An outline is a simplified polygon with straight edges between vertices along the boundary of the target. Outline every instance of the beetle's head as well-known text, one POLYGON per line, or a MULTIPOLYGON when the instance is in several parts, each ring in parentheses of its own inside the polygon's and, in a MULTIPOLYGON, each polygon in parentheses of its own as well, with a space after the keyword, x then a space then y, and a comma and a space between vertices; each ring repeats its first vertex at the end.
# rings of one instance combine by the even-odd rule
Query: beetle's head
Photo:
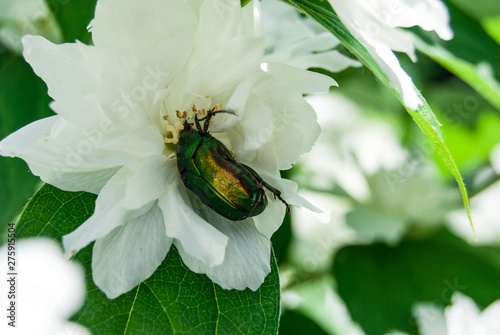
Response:
POLYGON ((208 110, 204 108, 198 108, 193 104, 189 110, 180 111, 176 109, 175 114, 163 116, 163 120, 167 122, 164 125, 165 135, 164 140, 166 145, 171 147, 172 150, 177 145, 181 131, 191 130, 194 126, 197 131, 208 135, 208 130, 213 116, 220 113, 227 113, 235 115, 235 113, 231 111, 222 110, 222 105, 218 104, 208 110))

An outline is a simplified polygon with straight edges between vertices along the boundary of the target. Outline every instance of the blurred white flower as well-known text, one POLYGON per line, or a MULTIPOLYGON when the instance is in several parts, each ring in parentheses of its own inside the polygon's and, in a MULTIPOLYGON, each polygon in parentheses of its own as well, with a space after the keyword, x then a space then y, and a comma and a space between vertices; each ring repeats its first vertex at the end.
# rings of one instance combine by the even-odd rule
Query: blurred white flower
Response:
POLYGON ((128 291, 149 277, 161 263, 173 243, 184 261, 193 272, 203 273, 224 288, 257 290, 270 270, 270 237, 281 224, 285 211, 283 203, 270 195, 268 208, 260 215, 237 223, 227 220, 206 206, 180 182, 175 155, 179 124, 214 107, 236 111, 237 116, 221 114, 214 118, 209 130, 234 153, 237 160, 252 167, 270 184, 279 189, 287 203, 316 209, 296 193, 297 184, 280 178, 279 170, 290 168, 301 154, 310 150, 319 133, 315 112, 302 97, 301 81, 314 82, 309 76, 322 79, 321 91, 327 91, 333 80, 314 73, 296 69, 283 80, 269 68, 267 73, 260 68, 265 46, 256 17, 258 10, 250 4, 241 9, 239 1, 227 0, 184 1, 158 0, 143 2, 132 0, 99 0, 91 27, 94 47, 79 43, 55 45, 39 37, 25 37, 24 42, 26 59, 49 86, 49 94, 54 100, 50 107, 59 115, 38 121, 18 131, 0 143, 0 155, 20 157, 27 161, 32 171, 46 182, 67 191, 85 191, 98 194, 94 215, 76 230, 62 238, 66 253, 74 253, 94 241, 92 264, 94 282, 112 299, 128 291))
MULTIPOLYGON (((469 227, 467 215, 465 209, 461 209, 450 212, 447 216, 447 223, 450 229, 459 236, 470 243, 477 244, 500 244, 500 219, 498 207, 500 196, 500 181, 497 181, 480 192, 470 199, 470 209, 472 217, 474 221, 475 235, 469 227)), ((500 143, 490 151, 490 161, 493 168, 490 173, 496 173, 500 176, 500 143)))
POLYGON ((340 45, 340 41, 317 22, 305 16, 300 16, 298 12, 292 7, 278 0, 261 0, 263 28, 266 41, 266 54, 264 59, 268 62, 278 62, 283 63, 303 69, 306 69, 314 67, 327 69, 332 72, 339 72, 351 66, 356 67, 362 66, 361 63, 348 57, 333 49, 340 45))
POLYGON ((459 236, 470 243, 477 244, 500 244, 500 218, 498 206, 500 197, 500 180, 493 184, 470 199, 470 206, 471 214, 474 221, 475 237, 468 224, 468 218, 465 209, 456 210, 451 212, 447 215, 447 224, 452 231, 459 236))
MULTIPOLYGON (((91 333, 80 325, 67 320, 80 309, 84 302, 85 294, 84 274, 80 266, 65 259, 59 246, 54 241, 44 238, 19 240, 15 243, 15 270, 17 274, 14 281, 8 283, 9 275, 0 281, 1 296, 0 300, 4 314, 10 315, 9 311, 5 312, 6 307, 11 306, 11 302, 15 302, 15 328, 8 325, 13 319, 2 317, 0 328, 2 334, 17 334, 24 335, 28 334, 47 335, 86 335, 91 333), (6 293, 11 291, 10 283, 15 283, 15 298, 9 299, 6 293)), ((7 271, 7 259, 8 245, 3 245, 0 249, 0 265, 4 275, 7 271)))
POLYGON ((318 206, 330 214, 331 218, 329 222, 325 222, 320 220, 316 217, 310 215, 306 210, 300 209, 292 211, 292 223, 293 237, 289 249, 287 257, 294 265, 300 267, 301 272, 316 273, 329 269, 335 252, 345 245, 350 245, 357 242, 357 235, 355 230, 347 225, 345 218, 346 214, 351 210, 351 205, 347 199, 340 197, 318 192, 305 191, 301 193, 318 206))
POLYGON ((44 0, 2 0, 0 3, 0 42, 12 50, 17 53, 21 53, 23 49, 21 39, 25 34, 37 35, 41 35, 54 42, 58 43, 62 41, 62 33, 58 23, 55 17, 50 10, 44 0))
POLYGON ((415 110, 421 102, 414 87, 411 79, 401 67, 399 62, 393 51, 406 53, 412 60, 416 62, 414 39, 411 33, 397 27, 410 27, 418 25, 425 30, 430 31, 434 30, 442 39, 448 40, 452 38, 453 34, 449 26, 449 14, 444 4, 438 0, 328 0, 340 19, 354 37, 358 39, 367 49, 387 76, 392 86, 397 88, 406 106, 415 110))
MULTIPOLYGON (((449 190, 439 182, 431 165, 427 160, 429 153, 425 147, 416 152, 409 152, 400 145, 398 137, 388 123, 378 119, 363 116, 356 105, 347 99, 337 94, 331 94, 327 96, 312 96, 307 99, 317 112, 319 121, 322 126, 322 132, 313 151, 304 156, 301 164, 306 176, 312 176, 304 182, 317 191, 331 192, 337 187, 344 191, 352 200, 332 210, 332 217, 336 217, 339 213, 345 213, 343 222, 355 232, 356 237, 351 239, 351 243, 372 243, 376 241, 382 241, 389 244, 396 244, 412 228, 438 225, 443 223, 445 214, 459 201, 458 192, 454 189, 449 190)), ((329 235, 324 231, 318 238, 329 235)))
POLYGON ((455 292, 452 297, 452 304, 446 307, 444 311, 432 304, 417 304, 414 308, 414 313, 418 326, 420 335, 500 335, 500 300, 497 300, 487 307, 481 312, 472 299, 459 292, 455 292))
POLYGON ((494 170, 496 171, 496 173, 500 175, 500 144, 499 142, 491 151, 490 156, 490 160, 494 170))
POLYGON ((332 288, 336 286, 334 279, 330 275, 326 275, 318 279, 308 281, 294 287, 289 290, 283 292, 284 304, 284 309, 289 309, 296 310, 305 315, 313 321, 329 334, 356 335, 364 335, 362 328, 356 322, 352 320, 351 316, 345 303, 342 299, 332 288))

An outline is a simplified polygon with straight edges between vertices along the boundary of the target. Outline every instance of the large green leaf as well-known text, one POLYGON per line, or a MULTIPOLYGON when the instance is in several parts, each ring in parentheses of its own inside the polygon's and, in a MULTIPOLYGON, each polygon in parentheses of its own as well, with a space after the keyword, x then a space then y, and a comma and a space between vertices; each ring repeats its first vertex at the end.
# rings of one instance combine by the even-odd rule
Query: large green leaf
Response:
MULTIPOLYGON (((248 289, 243 291, 221 289, 204 275, 193 273, 184 265, 176 249, 172 248, 163 262, 153 275, 131 291, 113 300, 108 300, 105 296, 93 283, 91 272, 91 260, 92 246, 87 246, 74 257, 74 261, 81 263, 85 269, 87 284, 87 298, 84 306, 73 319, 91 330, 93 334, 236 334, 277 334, 280 304, 280 293, 278 272, 274 254, 271 257, 272 270, 260 288, 255 292, 248 289)), ((34 196, 25 209, 17 226, 17 233, 19 238, 34 236, 48 236, 60 241, 64 234, 71 232, 89 217, 94 209, 95 195, 82 192, 72 193, 59 190, 49 185, 44 185, 34 196)))
MULTIPOLYGON (((30 66, 19 56, 7 52, 0 56, 0 112, 0 140, 29 123, 51 114, 48 105, 50 100, 46 93, 47 89, 43 81, 34 74, 30 66)), ((0 161, 0 203, 2 207, 0 214, 0 233, 5 230, 7 221, 14 220, 35 190, 39 179, 30 173, 27 165, 22 160, 2 157, 0 161)))
POLYGON ((430 302, 443 306, 448 305, 453 291, 461 291, 471 297, 484 308, 493 301, 500 297, 500 287, 497 282, 500 277, 500 249, 488 247, 473 247, 446 232, 442 232, 426 241, 407 241, 396 247, 391 247, 381 244, 366 246, 351 246, 338 251, 334 265, 334 273, 337 280, 339 293, 346 303, 353 319, 361 325, 367 334, 382 334, 391 329, 397 329, 416 334, 415 322, 411 319, 411 307, 418 302, 430 302))
MULTIPOLYGON (((429 106, 423 96, 419 94, 423 102, 416 111, 405 106, 401 97, 397 91, 391 85, 388 78, 364 46, 355 38, 352 35, 342 23, 336 14, 325 4, 321 5, 307 0, 284 0, 319 23, 336 36, 349 51, 353 54, 384 83, 387 87, 391 88, 408 112, 430 141, 458 183, 463 199, 464 205, 466 209, 472 226, 472 220, 470 213, 469 202, 465 185, 458 169, 443 139, 440 129, 440 124, 429 106)), ((418 92, 417 87, 413 88, 418 92)))

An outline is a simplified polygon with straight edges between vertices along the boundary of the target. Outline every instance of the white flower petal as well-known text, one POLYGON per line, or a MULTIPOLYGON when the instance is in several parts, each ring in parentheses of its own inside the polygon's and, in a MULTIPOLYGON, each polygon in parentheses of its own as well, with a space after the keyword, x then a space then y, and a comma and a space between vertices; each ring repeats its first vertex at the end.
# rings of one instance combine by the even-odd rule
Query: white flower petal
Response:
POLYGON ((298 192, 298 186, 295 182, 285 179, 278 177, 274 177, 268 174, 262 173, 261 176, 267 182, 279 190, 280 190, 282 198, 291 206, 296 206, 306 210, 312 215, 320 221, 324 223, 330 222, 330 213, 314 204, 302 196, 298 192))
POLYGON ((286 210, 285 205, 278 199, 274 199, 274 197, 271 193, 267 192, 268 205, 264 212, 259 215, 254 217, 253 220, 258 231, 269 239, 274 233, 280 227, 283 222, 284 217, 286 210))
POLYGON ((126 193, 124 201, 124 206, 130 209, 137 209, 150 202, 158 199, 171 185, 178 176, 176 161, 163 155, 159 155, 155 156, 151 155, 143 162, 133 176, 128 179, 126 189, 126 193))
POLYGON ((314 72, 308 71, 281 63, 274 63, 264 63, 265 71, 285 82, 292 87, 304 94, 317 93, 327 93, 331 86, 338 86, 337 82, 333 79, 325 75, 314 72))
POLYGON ((256 86, 254 90, 259 99, 263 101, 272 108, 274 112, 272 137, 270 142, 260 150, 263 155, 277 161, 277 169, 284 170, 291 168, 292 164, 296 162, 300 155, 311 150, 313 144, 318 137, 320 132, 320 128, 316 121, 316 115, 313 109, 303 98, 301 93, 295 90, 283 81, 274 79, 270 79, 256 86))
POLYGON ((29 165, 31 171, 34 175, 39 176, 45 182, 65 191, 74 192, 83 191, 98 194, 104 185, 119 171, 119 167, 104 169, 100 169, 92 171, 90 170, 84 172, 59 170, 57 165, 52 165, 48 166, 41 164, 30 162, 29 165))
POLYGON ((389 79, 391 85, 397 89, 402 98, 405 105, 413 110, 417 109, 419 105, 423 103, 418 94, 411 79, 408 75, 402 68, 397 58, 390 48, 383 44, 372 41, 368 49, 389 79))
POLYGON ((205 274, 213 281, 225 289, 236 289, 241 290, 248 288, 254 291, 258 289, 270 271, 270 243, 269 239, 259 233, 251 219, 247 219, 243 221, 236 222, 228 220, 219 215, 209 208, 200 204, 200 214, 217 229, 229 238, 223 263, 220 265, 211 267, 200 261, 192 256, 184 250, 183 246, 174 241, 184 262, 192 271, 205 274))
POLYGON ((193 211, 192 204, 187 192, 189 192, 179 180, 177 184, 173 184, 159 200, 158 205, 161 209, 163 213, 167 236, 175 239, 175 245, 182 248, 185 252, 198 261, 209 267, 215 266, 221 264, 225 256, 226 247, 228 243, 228 237, 215 228, 193 211))
POLYGON ((17 131, 0 142, 0 155, 14 157, 20 157, 28 163, 34 174, 39 175, 42 180, 68 191, 87 191, 95 193, 110 176, 111 171, 115 171, 120 166, 124 165, 135 166, 150 155, 161 154, 164 148, 163 139, 156 126, 147 126, 130 133, 121 134, 117 131, 108 131, 106 127, 85 131, 78 129, 64 121, 57 115, 34 122, 17 131), (83 180, 91 175, 99 180, 88 180, 88 186, 83 180), (72 178, 64 181, 64 176, 72 178), (84 187, 78 190, 78 185, 84 187))
POLYGON ((291 65, 303 69, 313 68, 313 67, 326 69, 331 72, 340 72, 349 67, 361 67, 363 64, 346 56, 335 50, 331 51, 295 57, 288 62, 291 65))
POLYGON ((156 205, 150 211, 139 217, 114 230, 103 238, 96 241, 93 248, 92 265, 94 283, 106 294, 109 299, 113 299, 130 290, 151 276, 164 259, 171 245, 172 240, 166 236, 161 211, 156 205))
MULTIPOLYGON (((224 114, 220 114, 217 116, 217 120, 210 128, 210 132, 215 133, 226 131, 230 129, 247 118, 259 113, 254 113, 252 108, 245 108, 252 94, 252 90, 256 83, 263 80, 265 76, 262 72, 260 72, 246 79, 239 84, 230 98, 227 104, 227 110, 237 113, 237 115, 224 114)), ((253 124, 249 124, 250 127, 253 124)))
POLYGON ((195 13, 187 2, 175 0, 154 0, 143 2, 132 0, 102 0, 97 3, 95 17, 91 24, 92 37, 94 44, 98 47, 132 51, 137 61, 142 58, 163 41, 180 33, 196 29, 197 18, 195 13))
POLYGON ((65 250, 65 254, 69 257, 93 241, 104 237, 117 227, 122 225, 126 222, 134 219, 148 211, 151 207, 152 203, 135 210, 131 210, 124 207, 123 201, 126 195, 125 191, 127 181, 133 174, 128 168, 122 168, 119 172, 114 175, 102 189, 97 198, 94 214, 86 221, 74 231, 67 235, 63 236, 62 242, 65 250))
MULTIPOLYGON (((93 48, 90 46, 85 46, 74 44, 67 44, 57 45, 39 36, 25 36, 23 39, 24 50, 23 54, 25 59, 33 68, 36 74, 45 81, 49 89, 49 94, 54 100, 77 99, 95 90, 97 83, 96 79, 86 68, 84 60, 80 51, 81 48, 93 48)), ((87 112, 92 114, 92 109, 87 112)))
POLYGON ((447 40, 449 40, 453 37, 453 33, 448 23, 450 19, 448 11, 444 3, 438 0, 421 0, 417 2, 413 1, 402 1, 400 0, 398 4, 392 4, 387 0, 389 6, 397 6, 399 7, 396 13, 390 17, 390 24, 393 26, 407 27, 418 26, 427 31, 436 31, 440 38, 447 40))
POLYGON ((232 129, 229 136, 233 147, 236 153, 238 153, 238 159, 242 159, 246 152, 255 150, 260 148, 270 140, 270 136, 272 132, 273 112, 270 107, 265 104, 254 94, 252 90, 259 78, 250 78, 238 87, 228 103, 228 109, 240 111, 240 116, 238 124, 232 129))

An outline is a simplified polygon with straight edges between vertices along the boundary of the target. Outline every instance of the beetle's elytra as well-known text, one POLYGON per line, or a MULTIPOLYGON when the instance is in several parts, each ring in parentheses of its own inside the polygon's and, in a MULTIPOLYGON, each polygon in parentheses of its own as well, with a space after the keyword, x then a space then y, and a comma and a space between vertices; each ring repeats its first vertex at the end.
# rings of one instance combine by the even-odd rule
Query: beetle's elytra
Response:
POLYGON ((210 134, 208 130, 211 118, 218 113, 234 113, 226 111, 216 111, 212 108, 206 116, 200 119, 195 114, 195 123, 196 129, 186 120, 180 135, 177 148, 177 162, 180 175, 185 186, 201 199, 203 203, 219 214, 230 220, 237 221, 261 214, 267 206, 267 200, 264 187, 270 191, 286 205, 287 213, 289 212, 289 206, 281 197, 281 192, 264 181, 253 169, 236 161, 226 146, 210 134), (200 121, 205 121, 202 128, 200 121))

